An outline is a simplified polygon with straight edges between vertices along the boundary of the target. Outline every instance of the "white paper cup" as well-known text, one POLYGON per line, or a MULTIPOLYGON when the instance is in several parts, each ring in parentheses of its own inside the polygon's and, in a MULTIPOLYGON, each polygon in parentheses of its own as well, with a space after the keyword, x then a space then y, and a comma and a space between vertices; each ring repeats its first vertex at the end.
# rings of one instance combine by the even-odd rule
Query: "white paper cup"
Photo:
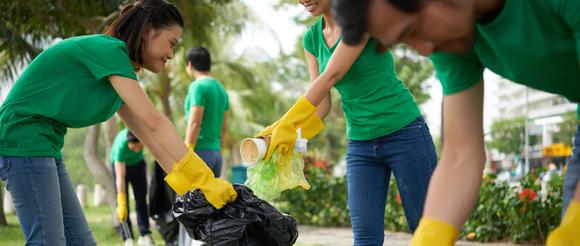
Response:
POLYGON ((256 163, 264 158, 267 152, 268 148, 268 144, 265 139, 261 138, 247 138, 242 141, 240 147, 240 151, 242 159, 244 162, 251 165, 256 163))

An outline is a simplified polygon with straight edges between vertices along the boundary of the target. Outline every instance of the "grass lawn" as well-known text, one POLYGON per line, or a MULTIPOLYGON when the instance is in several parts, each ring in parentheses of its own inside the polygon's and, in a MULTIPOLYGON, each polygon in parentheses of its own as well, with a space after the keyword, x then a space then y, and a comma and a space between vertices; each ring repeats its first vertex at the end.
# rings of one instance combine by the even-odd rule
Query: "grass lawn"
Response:
MULTIPOLYGON (((116 233, 112 227, 109 208, 105 206, 94 208, 89 208, 84 210, 90 227, 96 240, 97 240, 98 245, 121 245, 122 242, 120 237, 116 233)), ((25 245, 24 237, 17 218, 15 214, 7 214, 8 226, 0 226, 0 245, 5 246, 16 246, 25 245)), ((152 226, 151 230, 153 234, 153 237, 157 245, 165 245, 161 237, 154 227, 152 226)), ((134 229, 135 235, 139 235, 135 226, 134 229)), ((295 244, 298 246, 308 246, 303 244, 295 244)))
MULTIPOLYGON (((105 206, 94 208, 89 208, 84 210, 90 227, 96 240, 97 240, 98 245, 118 245, 122 244, 122 240, 113 229, 110 216, 110 209, 105 206)), ((25 243, 24 236, 19 224, 18 220, 15 214, 7 214, 8 226, 0 226, 0 231, 1 245, 6 246, 24 245, 25 243)), ((154 227, 152 226, 151 230, 153 234, 153 237, 157 245, 165 245, 161 237, 154 227)), ((134 230, 135 235, 139 235, 135 225, 134 230)))

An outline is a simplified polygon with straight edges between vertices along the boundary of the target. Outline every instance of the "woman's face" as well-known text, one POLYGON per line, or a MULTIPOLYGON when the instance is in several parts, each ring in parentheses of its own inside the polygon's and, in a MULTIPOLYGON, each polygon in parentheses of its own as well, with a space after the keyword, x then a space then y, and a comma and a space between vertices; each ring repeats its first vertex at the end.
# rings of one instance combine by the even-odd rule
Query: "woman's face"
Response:
POLYGON ((143 67, 148 70, 154 73, 158 73, 163 70, 168 60, 172 59, 174 55, 173 50, 180 40, 182 29, 179 25, 173 25, 169 27, 156 30, 152 28, 148 33, 146 38, 147 40, 146 45, 142 51, 143 67))
POLYGON ((313 16, 318 16, 326 12, 330 9, 330 0, 299 0, 299 3, 304 6, 307 11, 313 16))

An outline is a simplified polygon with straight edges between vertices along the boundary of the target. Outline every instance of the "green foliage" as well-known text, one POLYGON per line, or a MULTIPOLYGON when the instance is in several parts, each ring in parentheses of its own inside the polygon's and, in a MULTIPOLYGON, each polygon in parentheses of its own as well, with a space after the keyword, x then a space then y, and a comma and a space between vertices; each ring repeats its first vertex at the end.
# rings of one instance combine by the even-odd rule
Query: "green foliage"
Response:
POLYGON ((480 241, 496 241, 505 239, 509 237, 513 243, 545 243, 548 232, 552 230, 559 224, 562 205, 562 191, 563 175, 553 174, 551 179, 547 186, 547 194, 544 200, 539 195, 531 201, 522 197, 522 190, 529 189, 535 193, 539 193, 541 189, 538 176, 533 172, 524 177, 520 182, 518 187, 511 187, 505 183, 496 183, 494 175, 486 175, 483 180, 479 201, 467 222, 461 235, 464 239, 480 241))
POLYGON ((555 143, 558 143, 571 144, 573 138, 576 132, 577 126, 580 122, 577 118, 577 116, 575 112, 569 112, 563 115, 563 122, 562 122, 558 125, 559 127, 559 131, 554 134, 554 139, 555 143))
POLYGON ((44 47, 57 38, 66 38, 71 36, 88 34, 100 32, 112 18, 122 1, 118 0, 85 1, 81 4, 76 0, 42 1, 21 0, 23 1, 0 1, 0 48, 7 61, 0 63, 3 77, 15 79, 20 66, 26 65, 40 53, 44 47))
MULTIPOLYGON (((507 119, 503 119, 497 120, 492 123, 491 130, 491 136, 492 140, 488 143, 489 147, 496 149, 501 153, 510 154, 518 154, 522 152, 525 144, 525 121, 524 117, 516 117, 518 118, 507 119)), ((530 146, 534 145, 538 141, 536 136, 530 136, 530 146)))
MULTIPOLYGON (((547 191, 545 199, 539 195, 530 201, 520 198, 523 189, 530 189, 537 193, 541 190, 539 178, 535 171, 522 178, 518 186, 512 186, 504 182, 496 182, 496 175, 487 174, 483 179, 479 199, 473 210, 460 235, 463 239, 486 242, 510 239, 515 243, 545 243, 547 233, 552 230, 559 224, 562 205, 562 185, 564 175, 552 174, 552 178, 547 184, 547 191)), ((306 191, 298 189, 283 192, 281 198, 274 204, 282 211, 288 213, 295 217, 300 224, 322 226, 350 226, 348 206, 346 179, 342 177, 333 177, 326 174, 319 168, 309 168, 307 172, 307 178, 312 187, 311 190, 306 191)), ((384 220, 386 230, 395 231, 409 231, 401 204, 396 199, 398 192, 394 179, 391 179, 384 220)))
POLYGON ((347 205, 347 189, 345 177, 333 177, 326 175, 320 168, 308 168, 306 177, 311 186, 311 190, 306 190, 296 189, 283 192, 278 206, 280 210, 294 216, 300 224, 323 226, 350 226, 350 222, 347 205))
MULTIPOLYGON (((324 173, 322 169, 316 168, 309 168, 307 171, 307 179, 311 186, 311 190, 306 190, 296 189, 283 192, 281 197, 276 204, 280 210, 294 216, 300 224, 320 226, 331 226, 335 227, 342 226, 350 226, 350 220, 348 206, 348 199, 346 177, 334 177, 324 173)), ((386 229, 393 231, 409 231, 403 212, 402 205, 398 203, 396 198, 398 191, 394 179, 391 179, 384 220, 386 229)))
POLYGON ((395 65, 399 79, 404 83, 411 92, 414 97, 417 104, 421 105, 430 99, 430 95, 428 94, 429 88, 424 82, 433 75, 433 66, 429 60, 420 56, 414 51, 407 46, 403 45, 398 45, 390 52, 393 54, 395 65))

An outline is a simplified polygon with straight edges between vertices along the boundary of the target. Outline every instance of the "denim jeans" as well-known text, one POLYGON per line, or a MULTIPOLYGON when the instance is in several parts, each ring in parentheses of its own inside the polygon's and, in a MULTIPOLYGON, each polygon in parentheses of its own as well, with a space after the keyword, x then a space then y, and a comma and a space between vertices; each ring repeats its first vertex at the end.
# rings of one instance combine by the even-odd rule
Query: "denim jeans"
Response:
MULTIPOLYGON (((149 211, 146 198, 148 187, 146 173, 147 166, 144 160, 142 160, 135 165, 126 166, 125 185, 127 193, 128 191, 129 184, 131 184, 135 201, 135 207, 136 211, 138 228, 141 236, 151 234, 149 222, 149 211)), ((131 238, 135 238, 133 232, 131 218, 128 215, 127 220, 127 225, 131 234, 131 238)), ((124 241, 128 236, 121 225, 119 232, 124 241)), ((130 207, 127 195, 127 210, 130 215, 130 207)), ((113 167, 113 180, 115 180, 115 172, 113 167)))
POLYGON ((580 123, 577 127, 576 135, 575 136, 573 146, 573 153, 569 164, 564 182, 563 188, 564 192, 563 205, 562 216, 563 216, 568 206, 574 195, 576 188, 580 175, 580 123))
POLYGON ((11 193, 19 220, 24 233, 27 245, 96 245, 70 179, 65 168, 63 161, 52 157, 16 157, 0 156, 0 178, 5 182, 7 190, 11 193))
POLYGON ((216 178, 220 176, 223 159, 220 151, 212 150, 199 150, 194 152, 202 159, 213 172, 216 178))
POLYGON ((383 245, 384 235, 384 217, 387 195, 391 173, 393 172, 401 197, 406 219, 411 231, 415 230, 422 215, 430 178, 436 166, 437 160, 435 149, 429 130, 422 117, 419 118, 394 133, 372 140, 358 141, 350 140, 348 146, 347 165, 348 200, 354 237, 354 245, 383 245))

